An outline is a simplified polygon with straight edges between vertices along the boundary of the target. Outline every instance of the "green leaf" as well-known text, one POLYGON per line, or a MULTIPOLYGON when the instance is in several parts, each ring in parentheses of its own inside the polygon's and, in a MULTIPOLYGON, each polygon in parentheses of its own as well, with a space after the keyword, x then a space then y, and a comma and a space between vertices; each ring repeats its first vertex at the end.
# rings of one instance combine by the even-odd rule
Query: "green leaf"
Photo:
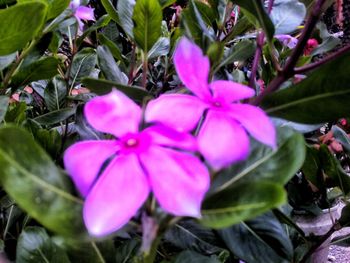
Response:
MULTIPOLYGON (((116 23, 119 23, 119 18, 117 10, 116 10, 111 1, 112 0, 101 0, 101 2, 107 13, 116 23)), ((121 1, 117 1, 120 2, 124 2, 125 0, 121 1)))
POLYGON ((287 183, 300 168, 303 164, 305 156, 305 148, 304 139, 302 135, 287 128, 280 128, 278 131, 278 142, 279 148, 275 151, 255 141, 251 143, 250 155, 245 161, 233 165, 229 168, 224 170, 215 177, 212 184, 211 192, 218 192, 232 185, 238 181, 250 182, 251 181, 269 181, 283 185, 287 183))
POLYGON ((274 2, 272 10, 270 15, 271 19, 274 24, 275 28, 275 34, 287 34, 291 32, 296 30, 299 25, 304 21, 306 13, 306 9, 305 5, 297 0, 276 0, 274 2))
POLYGON ((135 41, 144 52, 147 53, 157 41, 161 35, 162 11, 161 7, 158 0, 138 0, 135 5, 133 14, 132 18, 135 26, 134 25, 133 32, 135 41))
POLYGON ((17 247, 16 252, 16 263, 46 263, 51 262, 64 263, 68 263, 70 262, 65 252, 54 243, 48 235, 45 229, 40 227, 26 227, 21 233, 18 239, 17 247))
POLYGON ((302 168, 303 173, 306 179, 320 189, 323 188, 324 181, 323 180, 323 176, 319 177, 321 170, 321 163, 317 149, 311 146, 307 146, 306 157, 303 165, 302 168), (319 180, 322 179, 322 181, 319 180))
POLYGON ((282 185, 263 181, 254 182, 238 183, 231 186, 231 187, 210 196, 202 203, 202 217, 200 220, 201 224, 208 227, 215 228, 222 228, 230 226, 255 217, 271 209, 279 206, 286 202, 286 194, 282 185))
POLYGON ((33 120, 41 125, 51 125, 56 124, 65 120, 75 114, 76 108, 64 108, 62 109, 56 110, 39 116, 33 119, 33 120))
POLYGON ((136 258, 138 254, 138 252, 141 246, 141 242, 139 239, 135 238, 132 239, 124 241, 121 245, 117 247, 116 251, 116 263, 134 263, 136 258))
POLYGON ((9 102, 9 97, 7 96, 0 96, 0 123, 2 122, 6 114, 9 102))
POLYGON ((72 62, 70 74, 70 79, 72 79, 73 83, 76 81, 80 81, 81 78, 89 76, 94 70, 95 66, 97 62, 97 57, 95 49, 89 48, 84 48, 75 55, 72 62))
POLYGON ((49 83, 44 90, 44 98, 46 105, 50 111, 58 110, 63 107, 67 93, 67 86, 65 80, 59 76, 55 76, 49 83))
POLYGON ((165 37, 160 37, 157 42, 156 42, 148 53, 148 59, 158 58, 160 56, 164 56, 168 55, 170 48, 170 42, 169 38, 165 37))
POLYGON ((332 61, 320 67, 309 75, 306 79, 295 85, 268 95, 264 98, 261 105, 266 111, 270 115, 301 123, 316 124, 336 120, 342 117, 350 116, 350 88, 349 84, 350 80, 350 75, 348 74, 350 70, 350 64, 348 63, 350 56, 350 51, 339 58, 332 61))
POLYGON ((335 125, 333 125, 332 129, 334 136, 335 139, 341 143, 347 153, 350 153, 350 141, 349 137, 346 132, 342 129, 335 125))
POLYGON ((83 80, 82 78, 82 83, 89 89, 93 92, 99 95, 103 95, 108 93, 112 91, 113 87, 121 91, 131 98, 137 101, 142 101, 144 97, 148 95, 147 91, 140 87, 123 85, 118 83, 106 80, 97 79, 89 78, 84 78, 83 80))
POLYGON ((48 1, 48 9, 47 20, 49 20, 55 18, 59 15, 69 6, 70 0, 46 0, 47 3, 48 1))
POLYGON ((17 124, 21 124, 26 118, 26 114, 27 106, 25 102, 20 102, 20 103, 12 105, 9 105, 8 109, 5 116, 5 122, 9 123, 12 122, 17 124))
POLYGON ((86 242, 82 242, 78 240, 78 242, 70 242, 66 240, 67 252, 72 262, 95 263, 115 263, 115 257, 116 251, 112 239, 108 239, 103 241, 96 243, 92 241, 88 243, 86 242))
POLYGON ((106 79, 118 83, 125 85, 128 83, 128 78, 125 73, 122 72, 119 67, 116 63, 114 59, 112 54, 107 46, 98 46, 97 49, 97 58, 98 64, 106 79))
POLYGON ((163 9, 167 7, 168 7, 176 2, 176 0, 159 0, 159 2, 162 8, 163 9))
POLYGON ((16 86, 22 86, 29 83, 33 81, 40 80, 48 79, 54 76, 58 73, 58 66, 60 61, 58 58, 50 57, 45 57, 28 65, 24 67, 20 67, 17 73, 13 76, 11 84, 15 85, 16 86))
POLYGON ((4 56, 0 56, 0 71, 4 69, 10 65, 16 58, 17 54, 17 52, 4 56))
POLYGON ((218 233, 232 253, 241 259, 247 262, 265 263, 266 262, 282 262, 285 260, 289 262, 292 260, 293 254, 293 246, 287 234, 281 224, 271 212, 270 212, 253 219, 239 224, 226 229, 218 230, 218 233))
POLYGON ((28 1, 28 2, 16 4, 16 5, 0 10, 0 56, 7 55, 12 53, 25 47, 29 41, 33 39, 39 32, 45 21, 46 14, 47 10, 47 5, 42 2, 38 1, 28 1))
POLYGON ((134 35, 133 31, 134 25, 132 18, 133 17, 135 2, 136 4, 135 0, 125 0, 121 1, 118 1, 117 6, 118 11, 120 18, 120 24, 123 29, 128 36, 132 39, 134 39, 134 35))
POLYGON ((247 12, 251 15, 255 17, 261 27, 264 31, 266 35, 269 40, 272 40, 274 33, 274 26, 265 9, 263 3, 263 1, 257 0, 231 0, 233 3, 238 5, 247 12))
POLYGON ((117 45, 104 34, 99 33, 97 36, 97 37, 101 44, 107 46, 111 52, 114 58, 115 58, 122 63, 121 64, 125 65, 127 61, 126 60, 122 53, 117 45))
POLYGON ((68 178, 53 162, 42 148, 37 144, 29 133, 21 128, 10 126, 0 128, 0 180, 3 187, 8 194, 15 200, 17 204, 33 218, 49 229, 61 235, 75 237, 85 235, 85 228, 82 221, 82 200, 76 197, 71 194, 72 188, 71 183, 68 178))
POLYGON ((220 263, 219 259, 214 255, 210 257, 207 257, 200 254, 196 252, 188 250, 181 252, 175 259, 173 262, 176 263, 220 263))

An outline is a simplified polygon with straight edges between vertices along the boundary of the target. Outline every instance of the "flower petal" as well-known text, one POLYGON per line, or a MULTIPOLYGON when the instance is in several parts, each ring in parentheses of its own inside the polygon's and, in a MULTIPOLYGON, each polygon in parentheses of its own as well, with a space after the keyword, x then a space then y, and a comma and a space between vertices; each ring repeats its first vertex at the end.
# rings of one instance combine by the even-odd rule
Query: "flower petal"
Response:
POLYGON ((85 202, 83 212, 84 221, 90 234, 94 236, 101 236, 109 234, 117 230, 127 223, 136 213, 146 199, 150 191, 149 184, 145 175, 141 168, 136 155, 131 154, 118 156, 108 166, 89 194, 85 202))
POLYGON ((90 8, 85 6, 80 6, 76 8, 74 15, 79 19, 86 20, 90 20, 95 21, 94 12, 94 8, 90 8))
POLYGON ((177 216, 185 216, 200 217, 200 207, 205 194, 209 187, 210 179, 208 171, 204 164, 195 156, 170 149, 154 146, 147 153, 140 155, 142 163, 148 173, 150 182, 154 193, 161 207, 166 211, 177 216))
POLYGON ((204 56, 202 50, 196 45, 186 38, 184 36, 179 42, 175 51, 174 56, 174 61, 175 67, 179 77, 182 81, 186 87, 199 97, 203 99, 211 97, 210 91, 208 87, 209 67, 210 69, 209 61, 208 57, 204 56))
POLYGON ((268 145, 273 148, 276 148, 276 133, 275 128, 270 120, 264 111, 257 107, 251 105, 243 104, 232 104, 231 107, 230 115, 235 119, 242 124, 242 125, 254 138, 263 143, 268 145))
POLYGON ((145 114, 145 120, 148 122, 159 122, 171 127, 179 131, 189 131, 195 128, 201 117, 207 105, 198 98, 194 96, 183 94, 164 94, 158 98, 149 102, 146 109, 145 114))
POLYGON ((249 87, 242 84, 230 81, 221 80, 217 80, 210 83, 210 87, 213 93, 213 96, 216 100, 216 98, 221 99, 228 103, 232 103, 233 101, 237 101, 243 99, 249 98, 254 96, 255 95, 255 91, 249 87))
POLYGON ((82 195, 82 196, 86 197, 96 178, 101 168, 103 163, 110 157, 117 152, 120 148, 117 141, 107 140, 103 140, 99 141, 85 141, 74 144, 67 149, 64 154, 64 165, 66 169, 72 178, 77 188, 82 195))
POLYGON ((160 146, 165 146, 177 148, 190 151, 197 151, 198 148, 196 139, 191 135, 187 133, 181 132, 176 131, 169 127, 159 124, 146 128, 142 133, 148 134, 151 138, 152 142, 160 146))
POLYGON ((233 119, 224 113, 209 110, 198 135, 198 140, 200 151, 212 167, 217 170, 227 166, 233 162, 244 160, 248 156, 249 150, 249 140, 248 136, 242 127, 233 119))
POLYGON ((125 95, 121 92, 117 90, 113 90, 112 92, 106 95, 102 96, 96 97, 91 100, 85 105, 84 112, 88 122, 96 129, 103 132, 110 133, 118 137, 119 137, 128 133, 134 133, 138 131, 138 127, 141 120, 141 108, 125 95))

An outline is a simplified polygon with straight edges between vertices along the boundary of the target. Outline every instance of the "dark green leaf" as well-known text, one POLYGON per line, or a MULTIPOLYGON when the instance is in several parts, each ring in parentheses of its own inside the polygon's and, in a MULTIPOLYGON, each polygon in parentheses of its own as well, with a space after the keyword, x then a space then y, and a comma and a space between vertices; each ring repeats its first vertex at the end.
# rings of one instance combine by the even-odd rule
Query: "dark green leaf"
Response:
POLYGON ((49 83, 46 87, 44 91, 44 99, 47 106, 50 111, 58 110, 63 107, 64 103, 67 93, 67 86, 65 80, 60 77, 61 76, 55 76, 49 83))
POLYGON ((274 26, 267 13, 264 7, 263 2, 264 1, 256 0, 231 0, 233 3, 238 5, 247 12, 251 15, 255 17, 261 27, 265 32, 265 33, 268 38, 268 39, 272 40, 274 33, 274 26))
POLYGON ((304 21, 306 13, 306 9, 305 5, 297 0, 275 0, 273 6, 272 10, 270 15, 271 19, 275 26, 275 34, 287 34, 296 30, 299 25, 304 21))
POLYGON ((48 235, 44 228, 38 227, 26 227, 21 233, 18 239, 17 247, 16 252, 16 263, 46 263, 50 262, 63 263, 68 263, 70 262, 65 252, 54 243, 52 241, 48 235))
POLYGON ((236 37, 243 34, 243 33, 253 29, 254 27, 247 18, 248 17, 243 17, 239 19, 237 23, 225 37, 223 41, 224 42, 226 43, 230 41, 236 37))
POLYGON ((2 122, 6 114, 9 102, 9 97, 7 96, 0 96, 0 123, 2 122))
POLYGON ((116 251, 112 239, 108 239, 97 243, 93 242, 86 243, 88 242, 72 242, 66 241, 67 251, 68 255, 72 262, 95 263, 115 263, 115 257, 116 251))
POLYGON ((105 80, 88 78, 84 78, 83 80, 82 78, 82 83, 89 89, 93 92, 99 95, 103 95, 109 93, 114 88, 115 88, 121 91, 131 98, 137 101, 142 101, 143 98, 148 95, 147 91, 139 87, 133 86, 128 86, 117 83, 111 81, 105 80))
POLYGON ((77 237, 81 235, 85 235, 85 228, 82 221, 82 201, 78 198, 72 195, 70 191, 72 190, 71 183, 66 175, 62 173, 39 145, 34 140, 28 132, 18 127, 7 126, 0 129, 0 165, 1 169, 0 176, 1 184, 6 191, 16 202, 25 211, 33 218, 49 229, 62 235, 77 237))
POLYGON ((34 39, 43 25, 44 24, 47 10, 47 5, 40 1, 28 1, 23 3, 19 3, 13 6, 0 10, 0 56, 7 55, 12 53, 25 47, 30 40, 34 39))
POLYGON ((222 191, 212 195, 205 200, 202 205, 202 217, 200 221, 204 226, 215 228, 224 228, 252 218, 267 211, 272 208, 276 208, 286 202, 286 195, 283 186, 274 183, 262 181, 257 182, 237 183, 222 191))
POLYGON ((159 2, 162 8, 163 9, 175 3, 177 1, 175 0, 159 0, 159 2))
POLYGON ((226 229, 218 230, 219 235, 224 241, 232 253, 241 259, 247 262, 252 262, 261 263, 272 262, 277 263, 286 261, 290 262, 293 256, 293 246, 287 234, 280 223, 273 214, 270 212, 253 219, 239 224, 226 229))
POLYGON ((304 162, 305 154, 305 148, 303 136, 287 128, 280 128, 278 131, 278 143, 279 147, 276 152, 266 146, 264 146, 260 143, 253 141, 251 145, 250 156, 243 162, 234 165, 218 174, 215 178, 212 185, 212 192, 218 192, 228 187, 238 181, 243 181, 247 182, 252 181, 261 181, 259 180, 269 181, 283 185, 287 183, 292 176, 298 171, 304 162))
POLYGON ((133 32, 135 41, 143 51, 147 54, 159 38, 161 35, 162 11, 158 0, 138 0, 135 5, 133 14, 132 18, 135 26, 134 25, 133 32))
POLYGON ((0 56, 0 71, 6 68, 7 67, 16 59, 17 54, 16 52, 5 56, 0 56))
POLYGON ((36 140, 41 146, 51 157, 51 158, 55 159, 59 156, 61 148, 62 140, 61 136, 58 132, 57 130, 37 129, 34 133, 36 140))
POLYGON ((116 63, 114 59, 112 54, 107 46, 98 46, 97 49, 97 56, 98 64, 106 79, 118 83, 125 85, 128 83, 128 78, 125 73, 122 72, 119 67, 116 63))
POLYGON ((168 55, 170 48, 170 42, 169 38, 165 37, 162 37, 158 39, 158 40, 151 49, 148 54, 148 59, 156 58, 160 56, 164 56, 168 55))
MULTIPOLYGON (((119 17, 117 11, 113 5, 111 1, 112 0, 101 0, 101 2, 107 13, 116 23, 119 23, 119 17)), ((124 2, 125 0, 121 1, 117 1, 120 2, 124 2)))
POLYGON ((56 110, 42 115, 33 119, 33 120, 41 125, 51 125, 56 124, 65 120, 75 114, 76 108, 64 108, 62 109, 56 110))
POLYGON ((19 102, 21 103, 10 105, 9 106, 5 116, 5 122, 9 123, 12 122, 17 124, 21 124, 26 118, 26 114, 27 106, 25 102, 19 102))
POLYGON ((332 61, 320 67, 314 71, 304 80, 297 84, 266 96, 263 100, 261 105, 266 111, 270 115, 301 123, 305 123, 316 124, 336 120, 339 118, 349 116, 350 112, 350 104, 348 103, 350 99, 350 86, 348 85, 350 81, 350 76, 348 73, 350 70, 350 63, 348 63, 350 56, 350 51, 339 58, 332 61), (339 70, 334 71, 335 68, 339 70))
POLYGON ((323 176, 320 176, 321 170, 321 162, 319 156, 318 150, 315 148, 311 146, 307 146, 306 157, 303 165, 302 168, 303 173, 306 179, 320 189, 322 188, 324 183, 323 176))
POLYGON ((94 49, 90 48, 84 48, 75 55, 71 65, 70 78, 73 82, 73 83, 80 80, 80 78, 89 76, 94 70, 95 66, 97 62, 97 57, 96 52, 94 49))
POLYGON ((141 245, 141 241, 135 238, 134 239, 128 240, 123 242, 122 245, 118 246, 116 250, 117 250, 116 257, 116 263, 134 263, 135 261, 135 257, 137 256, 139 249, 141 245))
POLYGON ((339 223, 340 223, 342 227, 349 227, 350 225, 350 204, 347 204, 342 208, 341 213, 341 217, 339 219, 339 223))
POLYGON ((122 1, 118 1, 117 5, 118 11, 120 18, 120 24, 123 29, 128 36, 132 39, 134 38, 133 27, 134 29, 134 24, 132 19, 134 11, 135 1, 136 0, 124 0, 122 1))
POLYGON ((48 9, 47 20, 49 20, 55 18, 63 12, 68 6, 70 2, 70 0, 46 0, 48 3, 48 9))
POLYGON ((220 263, 219 259, 215 256, 209 257, 204 256, 196 252, 188 250, 184 251, 179 254, 174 261, 174 263, 220 263))
POLYGON ((60 61, 56 58, 52 57, 45 57, 28 65, 24 67, 20 67, 17 73, 13 76, 11 84, 18 86, 22 86, 29 83, 33 81, 40 80, 48 79, 56 75, 58 72, 57 68, 60 61))
POLYGON ((126 64, 126 62, 125 58, 117 45, 105 35, 103 34, 98 34, 97 37, 101 44, 107 46, 111 52, 114 58, 115 58, 119 61, 124 65, 126 64))

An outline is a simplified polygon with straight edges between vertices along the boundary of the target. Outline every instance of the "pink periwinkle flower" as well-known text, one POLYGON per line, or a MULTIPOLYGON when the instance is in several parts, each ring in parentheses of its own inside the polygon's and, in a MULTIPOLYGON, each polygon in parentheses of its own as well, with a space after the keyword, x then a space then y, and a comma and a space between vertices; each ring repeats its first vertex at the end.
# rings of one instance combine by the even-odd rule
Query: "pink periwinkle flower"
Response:
POLYGON ((87 120, 94 128, 102 132, 112 134, 117 138, 110 140, 91 140, 79 142, 69 147, 64 154, 64 163, 67 170, 81 194, 86 199, 83 208, 83 215, 84 221, 90 234, 96 236, 101 236, 111 233, 126 224, 137 212, 152 190, 162 209, 171 214, 178 216, 185 216, 200 217, 200 205, 209 186, 210 179, 207 167, 192 152, 197 151, 197 144, 194 137, 186 133, 181 133, 159 124, 148 127, 140 131, 139 126, 142 120, 142 109, 121 92, 114 90, 110 94, 95 98, 88 102, 83 110, 87 120), (105 169, 98 175, 101 168, 110 158, 110 161, 105 169))
POLYGON ((298 41, 298 39, 292 36, 284 34, 279 34, 281 35, 275 35, 274 37, 280 41, 283 45, 291 49, 293 49, 296 45, 298 41))
POLYGON ((304 55, 306 56, 311 55, 312 51, 319 45, 318 41, 316 39, 312 38, 307 41, 307 44, 304 50, 304 55))
POLYGON ((72 0, 70 4, 70 8, 73 12, 76 19, 77 19, 80 31, 81 30, 83 30, 84 22, 83 24, 82 20, 95 21, 94 12, 94 8, 92 8, 80 5, 80 0, 72 0))
POLYGON ((191 131, 197 126, 201 118, 204 118, 200 127, 198 135, 199 150, 214 169, 220 169, 227 166, 233 162, 243 160, 249 155, 249 139, 247 131, 257 140, 272 147, 276 147, 276 142, 275 129, 266 114, 259 108, 251 105, 238 103, 239 100, 252 97, 255 93, 253 89, 241 84, 229 81, 219 80, 208 83, 209 67, 209 59, 202 52, 200 48, 185 38, 181 38, 174 55, 174 63, 179 77, 185 85, 195 96, 184 94, 165 94, 150 102, 147 107, 145 114, 146 121, 151 122, 160 122, 164 124, 175 128, 180 131, 191 131))

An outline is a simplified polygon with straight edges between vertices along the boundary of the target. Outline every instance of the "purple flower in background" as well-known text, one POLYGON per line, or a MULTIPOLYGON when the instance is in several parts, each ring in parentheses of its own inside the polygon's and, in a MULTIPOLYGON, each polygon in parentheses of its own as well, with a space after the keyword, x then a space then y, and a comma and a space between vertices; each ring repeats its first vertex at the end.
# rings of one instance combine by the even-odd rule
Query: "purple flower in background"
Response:
POLYGON ((200 208, 202 200, 209 186, 210 178, 206 166, 195 156, 190 153, 198 150, 195 138, 186 133, 181 133, 159 124, 138 131, 142 116, 141 108, 121 92, 114 90, 110 94, 92 99, 86 105, 84 111, 87 121, 96 129, 102 132, 113 134, 117 139, 109 140, 83 141, 70 146, 64 154, 64 163, 67 170, 81 194, 86 198, 83 211, 84 220, 88 230, 93 236, 100 236, 108 234, 118 229, 124 225, 133 217, 151 192, 152 190, 162 209, 176 216, 185 216, 200 217, 200 208), (102 166, 109 158, 110 160, 106 168, 98 175, 102 166))
POLYGON ((287 48, 293 49, 296 45, 298 41, 298 39, 289 35, 283 34, 279 34, 281 35, 275 35, 274 37, 280 41, 283 45, 289 47, 287 48))
POLYGON ((146 121, 151 122, 160 122, 164 124, 175 128, 180 131, 191 131, 197 126, 201 118, 204 117, 203 121, 198 134, 199 149, 210 165, 215 169, 219 169, 224 167, 235 161, 243 160, 248 156, 249 150, 249 140, 247 131, 257 140, 272 147, 276 147, 275 129, 266 114, 260 108, 253 106, 234 102, 254 96, 254 90, 244 85, 229 81, 219 80, 208 83, 209 67, 209 59, 203 55, 201 49, 187 39, 181 38, 174 55, 174 63, 179 77, 188 89, 193 92, 195 96, 184 94, 164 94, 157 99, 150 102, 147 107, 145 114, 146 121))
POLYGON ((70 8, 73 12, 77 20, 79 25, 79 29, 82 30, 84 25, 82 21, 83 20, 95 21, 94 12, 94 8, 90 8, 85 6, 81 6, 80 4, 80 0, 72 0, 70 4, 70 8))

